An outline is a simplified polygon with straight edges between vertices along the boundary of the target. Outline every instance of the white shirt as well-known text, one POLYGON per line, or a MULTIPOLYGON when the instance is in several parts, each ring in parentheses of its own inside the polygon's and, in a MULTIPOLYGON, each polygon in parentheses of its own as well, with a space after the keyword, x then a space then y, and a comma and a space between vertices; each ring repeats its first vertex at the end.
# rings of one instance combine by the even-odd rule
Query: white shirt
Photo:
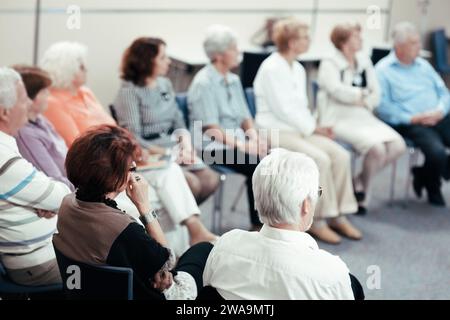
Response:
POLYGON ((34 168, 32 164, 23 158, 20 154, 15 139, 0 130, 0 254, 0 258, 7 269, 17 269, 26 268, 44 263, 55 258, 52 243, 52 237, 56 229, 56 216, 50 219, 39 218, 35 209, 40 209, 57 212, 64 196, 71 192, 64 183, 53 180, 34 168))
POLYGON ((213 286, 224 299, 232 300, 354 300, 348 268, 345 263, 338 257, 319 249, 315 240, 306 233, 277 229, 264 225, 260 232, 250 232, 239 230, 233 230, 223 235, 216 243, 208 258, 203 275, 204 286, 213 286))
POLYGON ((307 86, 306 73, 303 67, 298 61, 294 61, 291 66, 277 51, 264 61, 259 69, 254 82, 254 89, 257 109, 256 124, 259 128, 266 129, 275 129, 293 132, 298 132, 305 136, 309 136, 316 130, 316 121, 308 107, 307 86))

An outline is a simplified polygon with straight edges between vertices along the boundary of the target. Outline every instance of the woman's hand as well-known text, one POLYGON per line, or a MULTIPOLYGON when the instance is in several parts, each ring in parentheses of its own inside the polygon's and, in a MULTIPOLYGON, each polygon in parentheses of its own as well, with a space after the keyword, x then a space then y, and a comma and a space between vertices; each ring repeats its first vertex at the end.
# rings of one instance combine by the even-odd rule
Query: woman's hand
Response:
POLYGON ((55 212, 39 209, 36 210, 37 215, 41 218, 50 219, 56 216, 56 214, 55 212))
POLYGON ((335 135, 333 129, 330 127, 321 127, 319 128, 315 128, 317 129, 313 132, 316 134, 321 135, 333 140, 335 137, 335 135))
POLYGON ((188 145, 179 144, 176 147, 178 154, 176 162, 181 165, 191 165, 195 164, 196 160, 196 155, 195 151, 190 144, 188 145))
POLYGON ((162 292, 163 291, 167 289, 172 285, 173 281, 173 274, 168 271, 161 271, 157 272, 152 283, 153 287, 154 288, 162 292))
POLYGON ((150 207, 148 194, 148 190, 149 186, 147 182, 143 177, 139 175, 134 173, 130 173, 131 175, 127 186, 126 193, 129 198, 137 208, 140 214, 144 215, 150 211, 150 207))

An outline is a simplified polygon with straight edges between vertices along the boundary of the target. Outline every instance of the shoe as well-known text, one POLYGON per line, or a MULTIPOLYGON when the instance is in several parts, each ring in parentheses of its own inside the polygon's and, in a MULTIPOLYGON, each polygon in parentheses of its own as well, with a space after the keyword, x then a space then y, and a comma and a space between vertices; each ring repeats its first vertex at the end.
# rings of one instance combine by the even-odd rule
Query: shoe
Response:
POLYGON ((354 194, 356 199, 358 203, 362 203, 361 202, 365 201, 366 196, 365 192, 355 192, 354 194))
POLYGON ((428 191, 428 201, 432 206, 439 207, 446 207, 446 203, 440 189, 439 191, 431 192, 428 191))
POLYGON ((423 177, 422 172, 422 168, 416 167, 412 169, 413 179, 413 188, 415 192, 416 195, 419 199, 422 198, 423 189, 425 188, 425 180, 423 177))
POLYGON ((335 245, 336 245, 340 244, 342 240, 341 237, 326 225, 327 226, 321 227, 311 227, 308 231, 308 233, 312 235, 315 238, 319 240, 328 244, 335 245))
POLYGON ((363 206, 359 205, 358 208, 358 212, 357 210, 356 215, 360 216, 364 216, 367 215, 367 208, 363 206))
POLYGON ((341 235, 342 235, 352 240, 356 240, 357 241, 362 239, 362 233, 355 227, 349 222, 344 222, 346 223, 330 223, 330 228, 334 230, 341 235))

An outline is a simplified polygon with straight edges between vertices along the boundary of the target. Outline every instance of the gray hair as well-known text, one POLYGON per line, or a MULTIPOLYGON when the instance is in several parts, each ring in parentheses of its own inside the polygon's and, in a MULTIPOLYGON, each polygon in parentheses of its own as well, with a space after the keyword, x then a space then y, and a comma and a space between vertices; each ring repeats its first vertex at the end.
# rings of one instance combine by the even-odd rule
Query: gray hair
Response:
POLYGON ((17 84, 22 81, 20 74, 14 70, 10 68, 6 67, 0 67, 0 107, 7 109, 11 109, 16 105, 17 101, 17 84))
POLYGON ((288 151, 283 149, 274 149, 268 156, 263 159, 257 167, 253 175, 252 182, 256 208, 259 214, 260 220, 264 223, 272 226, 278 224, 284 224, 297 225, 301 224, 300 210, 304 201, 308 198, 315 202, 318 198, 319 180, 319 173, 318 168, 314 161, 309 157, 301 153, 288 151))
POLYGON ((393 32, 392 31, 392 36, 395 45, 405 43, 408 39, 409 37, 413 35, 417 35, 419 33, 415 25, 410 22, 405 21, 399 23, 395 26, 393 32))
POLYGON ((215 55, 223 53, 233 45, 237 43, 237 37, 231 28, 221 25, 213 25, 207 28, 205 39, 203 43, 204 49, 206 54, 211 61, 214 59, 215 55))
POLYGON ((54 87, 66 89, 70 87, 75 76, 80 69, 81 65, 86 63, 87 49, 85 45, 75 42, 59 42, 50 46, 44 54, 40 64, 41 68, 48 72, 51 76, 52 84, 54 87))

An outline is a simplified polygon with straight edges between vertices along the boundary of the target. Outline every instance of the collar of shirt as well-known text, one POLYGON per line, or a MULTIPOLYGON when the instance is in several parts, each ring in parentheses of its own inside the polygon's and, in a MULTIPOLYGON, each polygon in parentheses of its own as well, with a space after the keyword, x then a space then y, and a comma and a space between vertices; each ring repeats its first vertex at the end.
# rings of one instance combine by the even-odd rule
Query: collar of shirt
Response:
POLYGON ((0 131, 0 143, 7 147, 8 148, 18 153, 19 152, 15 138, 7 134, 2 131, 0 131))
POLYGON ((227 82, 229 86, 230 85, 238 81, 239 81, 239 77, 234 74, 230 72, 227 72, 226 77, 223 75, 218 71, 217 70, 214 65, 210 63, 209 65, 208 63, 208 69, 211 80, 214 82, 225 86, 227 82))
POLYGON ((296 245, 303 245, 313 250, 318 250, 319 248, 317 242, 308 234, 304 232, 294 231, 276 228, 271 227, 265 224, 264 224, 260 231, 261 235, 267 238, 280 241, 291 242, 296 243, 296 245))
MULTIPOLYGON (((343 71, 349 69, 350 69, 350 65, 348 61, 344 55, 341 51, 336 49, 336 53, 335 55, 331 57, 331 59, 337 66, 339 70, 343 71)), ((369 61, 363 54, 364 53, 358 53, 355 55, 356 63, 356 72, 360 73, 362 72, 368 67, 369 61)))
POLYGON ((288 61, 277 51, 273 53, 272 54, 272 55, 276 62, 277 60, 277 64, 286 68, 289 72, 293 72, 296 67, 297 64, 301 64, 296 60, 294 60, 291 66, 288 61))
POLYGON ((420 58, 416 58, 412 64, 408 66, 402 63, 398 58, 394 50, 392 50, 390 54, 389 54, 387 58, 389 63, 389 65, 395 65, 399 66, 410 67, 420 65, 420 58))

